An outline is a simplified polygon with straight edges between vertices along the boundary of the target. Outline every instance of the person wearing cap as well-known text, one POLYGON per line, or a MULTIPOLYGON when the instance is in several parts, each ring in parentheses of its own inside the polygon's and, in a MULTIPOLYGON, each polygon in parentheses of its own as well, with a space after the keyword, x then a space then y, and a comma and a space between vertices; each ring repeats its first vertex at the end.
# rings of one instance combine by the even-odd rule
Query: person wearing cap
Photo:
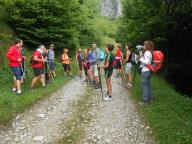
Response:
POLYGON ((100 56, 100 52, 98 47, 97 49, 97 44, 95 43, 92 44, 92 49, 94 60, 92 60, 90 68, 93 76, 93 81, 94 79, 93 84, 95 89, 99 89, 101 87, 99 83, 99 79, 98 66, 99 66, 101 62, 99 58, 100 56))
POLYGON ((9 49, 6 55, 6 56, 9 61, 9 66, 11 69, 13 73, 14 77, 14 81, 13 92, 17 92, 17 94, 21 94, 21 79, 22 71, 21 67, 22 59, 25 57, 23 57, 21 52, 23 44, 23 41, 19 39, 17 39, 16 41, 15 39, 15 44, 9 47, 9 49))
POLYGON ((55 55, 54 48, 54 44, 50 44, 50 49, 48 51, 48 65, 50 69, 52 74, 53 74, 54 77, 56 77, 55 66, 54 59, 55 61, 55 55))
POLYGON ((35 49, 35 51, 32 55, 30 59, 30 62, 34 72, 34 77, 32 81, 31 88, 32 89, 34 88, 39 78, 40 78, 41 82, 43 87, 45 87, 45 75, 44 64, 46 61, 43 57, 43 53, 46 52, 46 49, 44 45, 40 45, 36 51, 35 49))

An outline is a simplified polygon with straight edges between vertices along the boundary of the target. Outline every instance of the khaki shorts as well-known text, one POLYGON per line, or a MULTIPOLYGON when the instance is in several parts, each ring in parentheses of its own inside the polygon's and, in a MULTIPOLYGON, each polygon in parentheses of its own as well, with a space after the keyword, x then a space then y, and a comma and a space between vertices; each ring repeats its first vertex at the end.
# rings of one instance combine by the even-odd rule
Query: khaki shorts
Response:
POLYGON ((125 68, 125 74, 131 74, 132 64, 130 63, 126 63, 125 68))
POLYGON ((90 69, 93 73, 94 76, 98 77, 99 76, 98 71, 97 65, 92 65, 91 64, 90 69))

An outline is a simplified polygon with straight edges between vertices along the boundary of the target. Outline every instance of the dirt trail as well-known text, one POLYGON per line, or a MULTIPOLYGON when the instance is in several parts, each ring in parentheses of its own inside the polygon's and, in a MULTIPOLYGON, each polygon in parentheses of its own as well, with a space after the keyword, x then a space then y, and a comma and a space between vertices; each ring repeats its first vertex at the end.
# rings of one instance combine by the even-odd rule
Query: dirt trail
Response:
POLYGON ((152 132, 148 126, 145 126, 144 122, 142 122, 142 118, 137 111, 134 105, 134 102, 131 100, 127 89, 122 88, 121 81, 120 79, 112 78, 113 90, 113 101, 106 102, 102 102, 101 99, 101 94, 99 93, 98 92, 95 98, 95 105, 92 111, 92 115, 94 116, 91 123, 87 129, 86 131, 87 135, 85 139, 80 143, 85 144, 90 144, 94 143, 99 144, 108 144, 106 143, 113 144, 153 144, 153 138, 149 135, 152 135, 152 132))
POLYGON ((59 139, 61 135, 60 132, 60 126, 64 120, 68 118, 70 115, 72 111, 70 105, 73 101, 74 101, 80 96, 84 94, 86 89, 84 87, 81 83, 78 78, 75 78, 68 83, 62 88, 53 94, 49 97, 42 100, 38 102, 31 108, 25 112, 21 114, 18 114, 14 120, 12 121, 12 125, 8 127, 1 127, 0 130, 0 144, 36 144, 47 143, 45 144, 51 143, 51 144, 55 142, 55 140, 59 139))
MULTIPOLYGON (((86 83, 82 84, 79 78, 75 78, 65 85, 64 87, 57 91, 49 97, 42 100, 32 106, 33 107, 21 114, 18 114, 14 120, 12 121, 12 125, 7 127, 0 127, 0 144, 53 144, 59 139, 63 136, 62 131, 62 127, 63 123, 69 119, 72 115, 73 109, 71 103, 79 99, 86 94, 86 83)), ((101 97, 100 90, 94 90, 91 88, 92 92, 92 96, 93 100, 92 109, 89 113, 92 115, 92 119, 89 125, 85 126, 86 135, 84 139, 78 143, 85 144, 93 144, 91 143, 100 144, 143 144, 154 144, 152 136, 151 138, 152 133, 149 127, 142 122, 142 118, 137 111, 135 107, 133 102, 128 94, 128 90, 122 88, 120 79, 112 78, 113 84, 113 101, 107 102, 102 102, 101 97)))

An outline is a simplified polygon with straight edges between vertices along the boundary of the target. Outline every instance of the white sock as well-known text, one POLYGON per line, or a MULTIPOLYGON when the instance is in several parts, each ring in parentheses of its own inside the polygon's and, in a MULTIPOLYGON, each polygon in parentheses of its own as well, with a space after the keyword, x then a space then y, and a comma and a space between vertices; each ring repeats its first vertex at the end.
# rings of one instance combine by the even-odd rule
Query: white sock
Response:
POLYGON ((18 89, 15 88, 13 88, 12 91, 14 92, 18 89))

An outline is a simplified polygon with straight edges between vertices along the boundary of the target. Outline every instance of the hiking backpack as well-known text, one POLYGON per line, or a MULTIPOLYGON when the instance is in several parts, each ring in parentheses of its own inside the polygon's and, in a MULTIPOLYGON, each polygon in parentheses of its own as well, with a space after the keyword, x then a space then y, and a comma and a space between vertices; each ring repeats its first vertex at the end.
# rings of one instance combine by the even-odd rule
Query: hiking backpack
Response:
POLYGON ((162 66, 162 64, 164 60, 164 54, 160 51, 153 51, 152 54, 152 64, 148 65, 147 64, 147 68, 148 68, 153 72, 157 72, 162 66))
POLYGON ((105 57, 105 53, 103 49, 101 48, 99 48, 100 53, 99 60, 102 61, 103 61, 105 57))
POLYGON ((30 66, 31 66, 36 63, 34 60, 34 53, 33 53, 30 58, 30 62, 29 60, 30 66))
POLYGON ((62 63, 63 59, 61 54, 59 57, 59 62, 62 63))

